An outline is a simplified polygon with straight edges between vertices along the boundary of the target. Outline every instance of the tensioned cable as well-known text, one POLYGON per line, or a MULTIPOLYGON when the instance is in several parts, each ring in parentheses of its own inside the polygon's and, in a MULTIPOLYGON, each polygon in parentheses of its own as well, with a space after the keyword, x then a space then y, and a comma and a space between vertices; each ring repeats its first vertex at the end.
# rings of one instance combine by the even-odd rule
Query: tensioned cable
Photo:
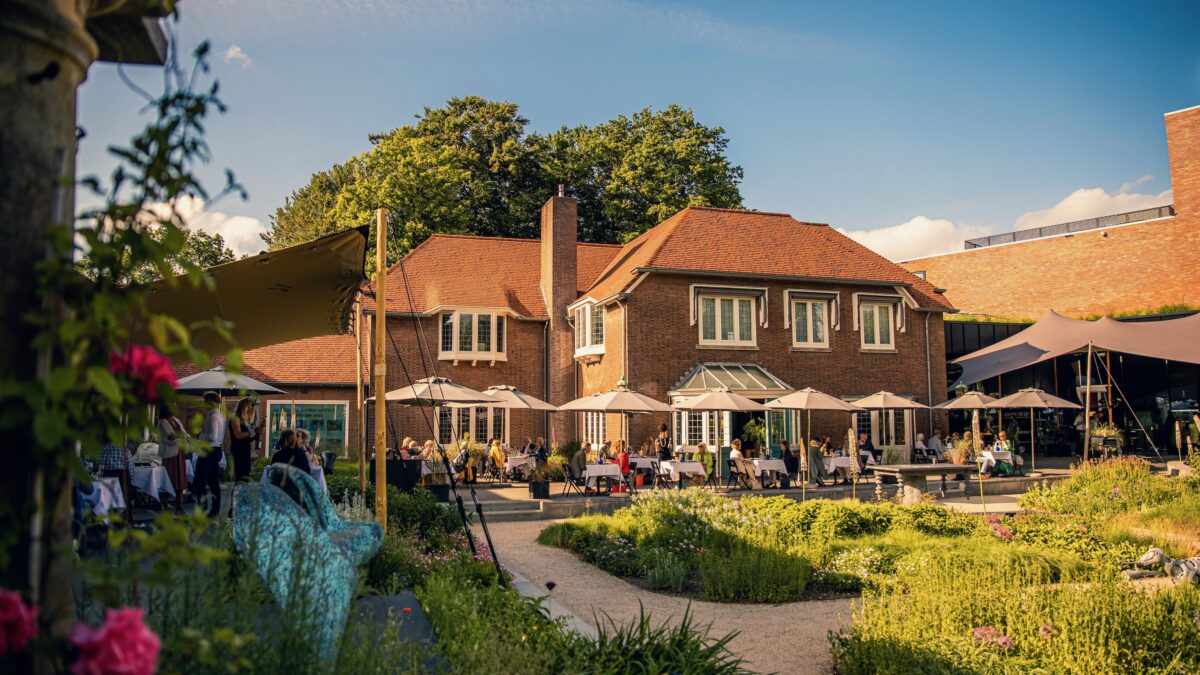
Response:
MULTIPOLYGON (((1156 455, 1162 462, 1166 461, 1162 456, 1156 445, 1148 432, 1142 424, 1139 417, 1133 409, 1128 399, 1122 391, 1118 382, 1105 362, 1099 358, 1099 354, 1093 354, 1092 358, 1095 358, 1105 370, 1109 379, 1116 388, 1125 406, 1129 411, 1154 451, 1156 455)), ((1109 401, 1110 407, 1113 403, 1109 401)))

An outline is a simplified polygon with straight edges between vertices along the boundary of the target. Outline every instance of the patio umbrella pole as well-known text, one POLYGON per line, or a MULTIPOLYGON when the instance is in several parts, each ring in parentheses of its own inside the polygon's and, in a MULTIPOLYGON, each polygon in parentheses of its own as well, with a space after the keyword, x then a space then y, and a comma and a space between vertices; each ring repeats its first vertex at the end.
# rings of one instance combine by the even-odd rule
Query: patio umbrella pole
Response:
POLYGON ((386 330, 386 278, 387 272, 386 255, 387 211, 380 207, 376 212, 377 229, 376 282, 375 286, 376 316, 375 366, 373 374, 375 383, 375 466, 376 470, 375 501, 376 518, 386 534, 387 525, 386 454, 387 433, 386 386, 386 360, 385 343, 388 337, 386 330))

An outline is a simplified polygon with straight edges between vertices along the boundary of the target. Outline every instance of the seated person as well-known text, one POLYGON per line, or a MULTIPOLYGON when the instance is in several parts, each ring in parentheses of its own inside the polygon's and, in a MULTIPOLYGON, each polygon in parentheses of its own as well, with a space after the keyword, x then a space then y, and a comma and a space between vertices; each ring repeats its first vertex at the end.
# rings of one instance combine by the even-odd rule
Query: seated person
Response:
POLYGON ((924 433, 918 433, 915 441, 912 456, 912 461, 919 463, 930 462, 930 452, 925 442, 925 437, 924 433))
POLYGON ((278 450, 272 455, 271 463, 289 464, 307 473, 311 472, 311 465, 303 448, 299 445, 297 435, 294 430, 288 429, 281 433, 278 443, 278 450))
POLYGON ((506 482, 507 478, 507 455, 502 448, 499 440, 493 440, 491 447, 488 453, 488 457, 492 464, 499 471, 501 480, 506 482))
POLYGON ((751 489, 761 489, 762 487, 754 464, 747 459, 744 453, 741 439, 733 439, 731 445, 730 458, 739 474, 743 474, 751 489))
POLYGON ((1014 452, 1014 444, 1009 439, 1007 432, 1001 430, 994 444, 996 450, 1008 452, 1014 452))
POLYGON ((548 459, 548 453, 543 437, 538 437, 534 446, 534 450, 531 454, 535 458, 535 462, 538 467, 544 467, 548 459))
POLYGON ((859 435, 858 447, 859 453, 858 461, 861 469, 865 469, 867 463, 863 454, 869 454, 875 462, 879 464, 880 458, 877 454, 876 449, 867 434, 863 433, 859 435))
POLYGON ((103 446, 100 463, 101 477, 120 477, 130 468, 133 463, 132 453, 128 450, 112 442, 108 442, 103 446))
POLYGON ((797 455, 794 454, 787 439, 780 442, 781 455, 787 473, 791 476, 796 476, 799 471, 799 463, 797 455))
MULTIPOLYGON (((614 461, 618 466, 624 480, 627 481, 630 475, 630 466, 628 453, 626 448, 626 444, 624 440, 618 440, 615 445, 616 448, 614 461)), ((618 486, 617 491, 624 492, 626 488, 624 484, 618 486)))
POLYGON ((704 468, 706 476, 712 476, 715 462, 715 456, 707 448, 705 444, 701 442, 697 446, 695 457, 695 461, 701 463, 704 468))

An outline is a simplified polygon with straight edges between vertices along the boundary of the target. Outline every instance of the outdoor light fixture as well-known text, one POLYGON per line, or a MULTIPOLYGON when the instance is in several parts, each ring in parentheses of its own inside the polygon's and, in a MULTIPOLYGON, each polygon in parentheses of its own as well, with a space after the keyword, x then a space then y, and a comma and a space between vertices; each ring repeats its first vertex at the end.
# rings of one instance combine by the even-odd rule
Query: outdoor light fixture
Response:
POLYGON ((622 377, 618 382, 618 387, 622 388, 626 388, 627 386, 627 381, 625 377, 622 377))

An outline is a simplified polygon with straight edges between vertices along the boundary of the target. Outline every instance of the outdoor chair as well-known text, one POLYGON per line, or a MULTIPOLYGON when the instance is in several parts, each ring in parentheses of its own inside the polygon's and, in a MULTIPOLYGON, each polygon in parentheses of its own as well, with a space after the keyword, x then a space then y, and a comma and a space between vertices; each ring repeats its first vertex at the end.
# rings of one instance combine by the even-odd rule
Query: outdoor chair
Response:
POLYGON ((672 487, 671 473, 662 466, 661 461, 655 460, 653 464, 654 478, 654 486, 655 488, 663 486, 669 489, 672 487))
POLYGON ((586 483, 584 477, 575 475, 573 467, 568 463, 563 466, 565 475, 563 495, 565 495, 572 490, 580 495, 584 495, 583 488, 586 483))
POLYGON ((501 469, 495 462, 493 458, 489 456, 486 461, 485 470, 485 475, 494 483, 502 481, 501 469))
POLYGON ((727 460, 728 474, 725 487, 728 488, 733 487, 737 489, 750 489, 749 483, 735 460, 731 458, 727 460))

